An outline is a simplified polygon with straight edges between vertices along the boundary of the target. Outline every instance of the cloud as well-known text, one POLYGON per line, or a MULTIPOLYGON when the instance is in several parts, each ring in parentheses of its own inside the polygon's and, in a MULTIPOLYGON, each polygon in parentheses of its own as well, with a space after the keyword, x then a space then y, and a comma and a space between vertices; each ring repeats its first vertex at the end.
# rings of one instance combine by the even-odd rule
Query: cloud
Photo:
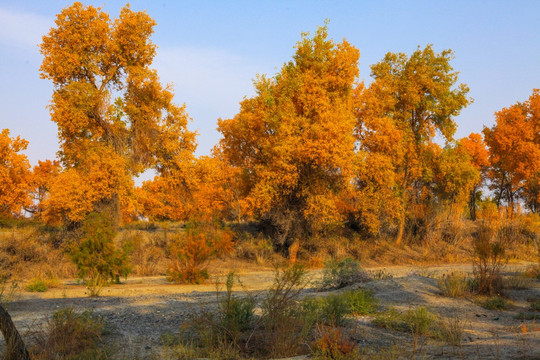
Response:
POLYGON ((6 8, 0 8, 0 39, 0 43, 27 49, 35 49, 37 45, 41 42, 41 37, 48 32, 49 28, 53 25, 53 20, 44 16, 35 13, 14 11, 6 8))

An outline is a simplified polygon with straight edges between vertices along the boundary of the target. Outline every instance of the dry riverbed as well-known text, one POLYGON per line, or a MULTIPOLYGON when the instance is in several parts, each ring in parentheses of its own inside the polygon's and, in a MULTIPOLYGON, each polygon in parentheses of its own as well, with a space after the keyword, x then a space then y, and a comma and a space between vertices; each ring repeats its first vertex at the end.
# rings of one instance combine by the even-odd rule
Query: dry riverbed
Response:
MULTIPOLYGON (((85 287, 74 281, 66 281, 59 287, 43 293, 30 293, 23 290, 7 307, 16 325, 23 334, 35 330, 55 311, 63 307, 71 307, 77 310, 93 309, 94 313, 103 317, 111 330, 105 338, 105 342, 119 344, 127 351, 126 358, 136 354, 141 358, 167 350, 163 340, 163 334, 177 334, 181 325, 194 312, 206 306, 214 306, 217 302, 215 282, 201 285, 173 285, 168 283, 164 277, 145 277, 141 278, 130 278, 124 283, 103 288, 100 298, 88 298, 85 287)), ((509 291, 511 309, 502 311, 493 311, 484 309, 468 298, 455 299, 441 296, 436 278, 442 274, 458 270, 472 273, 471 265, 448 265, 444 266, 422 267, 401 266, 369 269, 380 274, 392 274, 391 278, 353 285, 352 289, 361 286, 372 290, 380 302, 381 307, 393 306, 404 311, 412 307, 425 306, 442 317, 459 317, 464 323, 465 329, 462 348, 452 348, 437 340, 428 338, 421 339, 416 351, 420 358, 453 359, 540 359, 540 325, 533 320, 520 320, 518 314, 523 313, 529 314, 530 301, 540 300, 540 288, 538 282, 530 289, 509 291)), ((399 355, 410 359, 412 348, 412 335, 376 327, 372 322, 373 317, 356 317, 349 321, 354 339, 367 349, 386 349, 391 352, 398 348, 407 350, 399 355)), ((262 299, 265 290, 271 286, 274 275, 272 271, 237 272, 243 285, 238 291, 249 291, 262 299)), ((505 271, 523 270, 526 265, 506 266, 505 271)), ((309 288, 304 291, 304 295, 326 295, 309 288)), ((310 276, 316 281, 321 275, 321 270, 310 271, 310 276)))

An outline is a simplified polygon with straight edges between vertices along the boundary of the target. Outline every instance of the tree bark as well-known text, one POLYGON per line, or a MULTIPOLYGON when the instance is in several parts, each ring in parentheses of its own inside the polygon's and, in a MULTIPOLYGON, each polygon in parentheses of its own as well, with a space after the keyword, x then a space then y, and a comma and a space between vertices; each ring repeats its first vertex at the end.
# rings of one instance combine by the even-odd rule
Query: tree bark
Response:
POLYGON ((6 342, 6 349, 4 353, 2 358, 5 360, 31 360, 29 353, 24 343, 9 314, 5 308, 0 304, 0 330, 2 333, 6 342))

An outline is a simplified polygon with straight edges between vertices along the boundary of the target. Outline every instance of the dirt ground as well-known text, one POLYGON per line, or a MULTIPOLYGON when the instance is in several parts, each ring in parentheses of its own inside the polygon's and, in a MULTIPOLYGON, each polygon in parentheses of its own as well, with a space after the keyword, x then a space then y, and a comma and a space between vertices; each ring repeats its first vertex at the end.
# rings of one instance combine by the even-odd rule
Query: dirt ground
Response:
MULTIPOLYGON (((7 306, 16 325, 24 335, 38 328, 54 311, 64 307, 72 307, 78 310, 92 309, 96 314, 104 317, 111 330, 104 341, 123 345, 122 348, 142 358, 163 350, 163 333, 176 334, 181 325, 193 312, 217 303, 216 282, 199 285, 175 285, 168 283, 164 277, 133 277, 121 284, 104 287, 99 298, 88 297, 86 288, 74 280, 64 281, 60 287, 41 293, 20 292, 7 306)), ((456 271, 473 272, 470 264, 421 267, 401 266, 367 269, 371 271, 391 274, 392 278, 353 285, 352 289, 361 286, 372 290, 382 306, 395 306, 399 311, 422 305, 443 317, 458 317, 465 322, 465 333, 463 346, 458 349, 449 347, 434 339, 421 339, 417 352, 421 358, 452 359, 540 359, 540 327, 532 320, 519 320, 516 315, 527 312, 531 301, 540 299, 540 285, 537 281, 533 288, 525 290, 516 290, 509 293, 512 305, 508 311, 489 311, 475 304, 472 299, 464 298, 456 299, 441 296, 436 278, 445 273, 456 271)), ((412 335, 383 329, 372 324, 372 317, 357 317, 351 320, 353 337, 365 349, 390 349, 412 343, 412 335)), ((257 271, 246 269, 236 272, 243 285, 238 291, 248 291, 261 299, 272 283, 274 274, 271 270, 257 271)), ((504 271, 509 272, 525 269, 526 264, 507 265, 504 271)), ((321 277, 322 270, 313 270, 309 273, 314 282, 321 277)), ((326 295, 309 287, 303 295, 326 295)), ((403 353, 400 357, 409 358, 411 354, 403 353)))

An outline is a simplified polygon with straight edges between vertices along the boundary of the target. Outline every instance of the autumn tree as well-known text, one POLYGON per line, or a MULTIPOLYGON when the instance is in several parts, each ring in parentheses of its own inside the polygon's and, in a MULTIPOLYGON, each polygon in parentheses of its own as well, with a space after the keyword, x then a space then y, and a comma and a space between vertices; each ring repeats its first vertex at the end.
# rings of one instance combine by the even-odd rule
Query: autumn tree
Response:
POLYGON ((34 166, 32 170, 31 181, 31 197, 33 202, 30 206, 25 208, 25 210, 32 214, 36 218, 41 218, 41 215, 44 209, 43 206, 45 201, 49 194, 52 183, 61 171, 61 167, 59 161, 55 160, 54 161, 48 160, 42 161, 38 159, 38 165, 34 166))
POLYGON ((195 134, 187 130, 188 117, 183 106, 177 106, 172 102, 173 94, 172 89, 161 85, 155 70, 150 68, 157 48, 150 40, 156 22, 144 12, 133 12, 128 5, 121 9, 119 17, 113 20, 101 9, 75 2, 72 6, 63 9, 55 20, 56 26, 44 37, 40 48, 44 58, 41 67, 41 77, 52 81, 54 90, 50 107, 51 118, 58 126, 60 142, 60 157, 65 171, 52 183, 44 217, 50 221, 79 222, 92 210, 106 209, 117 215, 120 206, 128 206, 133 186, 132 177, 149 168, 153 168, 160 172, 170 164, 178 163, 190 156, 195 147, 195 134))
POLYGON ((255 216, 271 229, 278 248, 285 250, 295 241, 304 235, 320 230, 326 226, 343 221, 338 210, 339 193, 348 186, 354 155, 354 140, 353 132, 355 120, 352 110, 352 91, 358 72, 359 51, 345 40, 338 44, 328 39, 327 27, 320 27, 311 38, 305 33, 297 46, 292 61, 283 65, 280 72, 273 77, 259 76, 254 82, 256 95, 241 102, 241 110, 233 119, 218 120, 218 130, 224 135, 219 145, 226 161, 233 166, 241 169, 247 197, 252 201, 255 216))
POLYGON ((449 144, 442 149, 435 160, 434 169, 434 192, 439 202, 448 204, 452 207, 456 207, 460 210, 470 199, 470 195, 481 181, 481 177, 479 169, 475 165, 467 149, 460 141, 454 144, 449 144))
MULTIPOLYGON (((471 100, 467 98, 468 88, 463 84, 457 85, 458 73, 454 71, 450 63, 453 56, 452 51, 446 50, 437 54, 429 44, 423 49, 418 48, 411 56, 401 53, 387 53, 383 60, 371 67, 372 82, 365 94, 375 99, 365 103, 374 107, 377 119, 387 118, 391 125, 387 125, 381 120, 377 121, 397 134, 390 138, 399 138, 398 150, 393 157, 392 169, 397 177, 394 181, 396 185, 393 190, 399 201, 398 231, 396 242, 400 243, 403 237, 406 219, 412 215, 411 210, 421 205, 426 193, 425 184, 433 180, 433 171, 428 165, 434 137, 438 133, 447 141, 452 140, 456 127, 454 118, 471 100)), ((373 131, 365 120, 359 119, 358 125, 367 124, 367 129, 357 127, 357 132, 373 131)), ((370 112, 371 110, 361 110, 360 113, 370 112)))
POLYGON ((531 211, 538 212, 540 200, 540 190, 538 186, 540 173, 540 90, 535 89, 529 100, 522 103, 517 103, 496 113, 496 123, 492 128, 485 127, 483 131, 486 143, 489 148, 489 157, 491 164, 489 175, 491 181, 490 188, 494 190, 498 207, 503 203, 507 204, 512 213, 521 197, 531 211))
POLYGON ((23 208, 29 207, 31 204, 30 192, 31 188, 31 176, 30 165, 27 156, 21 152, 27 149, 28 142, 18 136, 14 138, 10 137, 10 131, 4 128, 0 133, 0 217, 11 217, 20 215, 23 208))
POLYGON ((475 184, 470 192, 469 199, 469 212, 471 220, 476 220, 476 213, 477 203, 480 199, 481 194, 480 190, 487 176, 487 172, 489 167, 488 151, 485 143, 481 135, 476 133, 472 133, 467 137, 463 138, 459 141, 469 155, 474 166, 480 173, 479 181, 475 184))

